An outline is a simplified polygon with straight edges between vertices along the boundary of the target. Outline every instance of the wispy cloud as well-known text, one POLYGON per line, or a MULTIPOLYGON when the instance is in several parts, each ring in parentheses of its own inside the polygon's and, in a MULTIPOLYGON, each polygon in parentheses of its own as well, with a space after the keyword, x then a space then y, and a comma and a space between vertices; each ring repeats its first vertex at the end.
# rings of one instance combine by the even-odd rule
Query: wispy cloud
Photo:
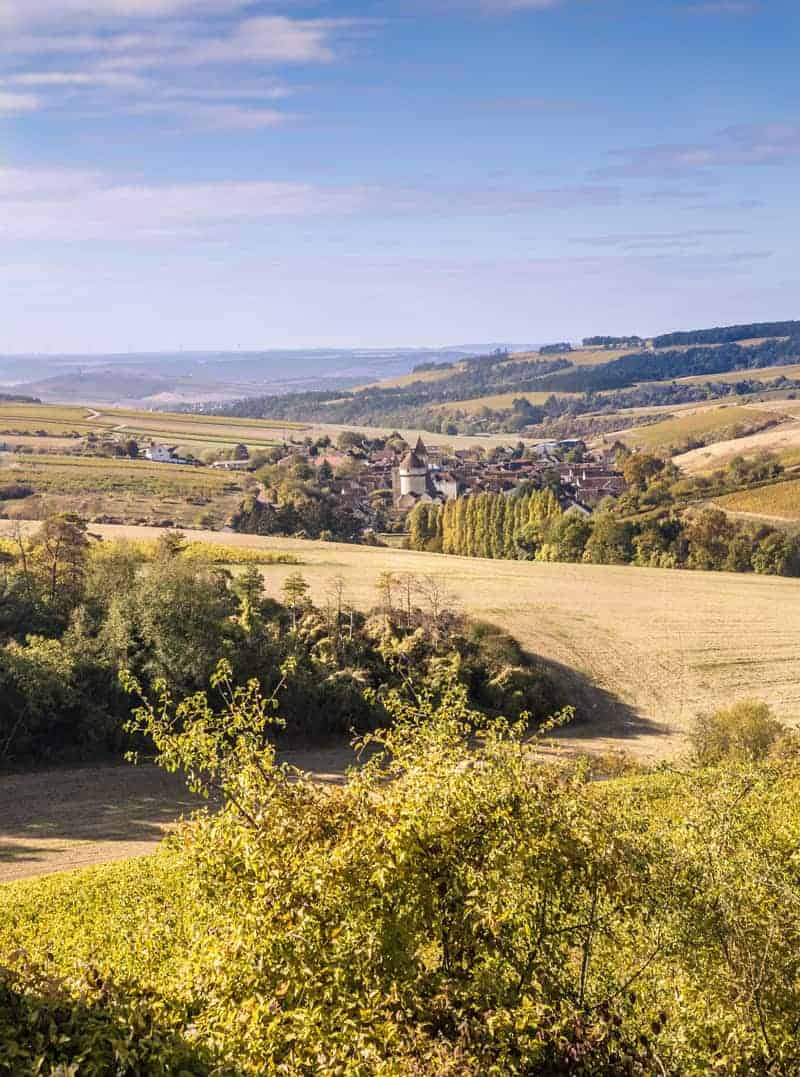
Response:
POLYGON ((707 246, 709 240, 727 239, 744 235, 744 231, 740 229, 729 229, 725 228, 707 229, 691 229, 679 232, 603 234, 573 237, 571 243, 593 247, 610 248, 626 251, 635 251, 646 250, 661 251, 703 248, 707 246))
POLYGON ((497 216, 573 209, 617 203, 621 195, 615 187, 587 186, 534 189, 489 186, 405 187, 373 185, 325 186, 317 183, 259 181, 204 184, 135 184, 116 181, 94 173, 0 169, 0 236, 4 241, 43 239, 54 241, 193 239, 225 235, 240 226, 277 219, 362 216, 392 217, 497 216))
POLYGON ((360 31, 368 23, 348 18, 298 18, 280 14, 253 14, 251 0, 45 0, 0 0, 0 90, 5 95, 0 112, 9 113, 48 107, 91 114, 106 105, 118 113, 169 115, 203 126, 254 128, 273 126, 290 118, 276 114, 274 85, 281 85, 281 96, 289 96, 286 84, 264 78, 265 70, 331 64, 337 61, 344 36, 360 31), (205 87, 206 104, 189 107, 200 87, 205 87), (260 86, 254 86, 251 73, 258 72, 260 86), (19 93, 28 87, 36 94, 19 93))
POLYGON ((0 10, 0 24, 20 27, 41 24, 49 25, 86 20, 97 21, 103 19, 111 20, 165 18, 194 13, 223 15, 234 13, 252 4, 252 0, 4 0, 0 10))
POLYGON ((720 168, 743 166, 784 165, 800 156, 800 122, 734 125, 720 132, 709 143, 678 145, 660 145, 635 149, 614 151, 614 156, 621 159, 620 163, 601 168, 594 173, 599 176, 665 176, 707 172, 720 168))

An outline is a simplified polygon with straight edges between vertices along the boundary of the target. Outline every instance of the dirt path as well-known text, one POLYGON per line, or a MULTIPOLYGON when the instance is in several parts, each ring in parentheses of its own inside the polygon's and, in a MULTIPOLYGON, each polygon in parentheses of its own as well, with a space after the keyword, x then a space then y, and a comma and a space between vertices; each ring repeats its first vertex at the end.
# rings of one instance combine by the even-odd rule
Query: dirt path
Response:
MULTIPOLYGON (((203 803, 188 792, 180 779, 152 765, 109 764, 0 776, 0 883, 150 853, 178 818, 203 803)), ((285 758, 301 768, 312 772, 322 781, 339 781, 353 758, 350 748, 340 747, 286 753, 285 758)))

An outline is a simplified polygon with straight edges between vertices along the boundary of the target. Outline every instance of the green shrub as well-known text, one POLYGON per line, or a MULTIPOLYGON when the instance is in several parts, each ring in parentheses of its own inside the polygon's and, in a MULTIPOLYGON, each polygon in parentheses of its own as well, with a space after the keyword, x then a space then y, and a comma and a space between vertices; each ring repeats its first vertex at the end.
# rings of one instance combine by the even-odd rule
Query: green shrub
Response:
POLYGON ((699 715, 690 734, 690 740, 695 761, 701 765, 712 765, 727 759, 742 761, 761 759, 766 755, 784 731, 784 726, 775 718, 768 704, 752 700, 742 700, 727 708, 720 709, 710 715, 699 715))
POLYGON ((795 759, 748 761, 592 783, 581 770, 534 762, 523 741, 524 729, 474 714, 458 684, 432 696, 422 684, 385 700, 395 726, 363 741, 365 764, 338 787, 323 787, 277 760, 269 736, 277 717, 254 683, 234 690, 223 666, 214 681, 227 702, 215 710, 201 693, 174 706, 166 694, 136 719, 154 737, 162 766, 186 771, 193 789, 221 797, 222 805, 180 828, 173 854, 89 872, 0 889, 0 948, 8 970, 0 981, 0 1047, 54 1075, 96 1059, 103 1073, 326 1074, 397 1077, 704 1075, 791 1077, 800 1071, 797 1026, 800 998, 799 772, 795 759))

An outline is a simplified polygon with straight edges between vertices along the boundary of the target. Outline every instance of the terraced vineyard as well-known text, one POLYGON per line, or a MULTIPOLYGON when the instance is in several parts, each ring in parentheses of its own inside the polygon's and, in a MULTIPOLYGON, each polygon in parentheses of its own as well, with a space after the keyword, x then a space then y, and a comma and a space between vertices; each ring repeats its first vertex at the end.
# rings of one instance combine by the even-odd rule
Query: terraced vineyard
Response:
POLYGON ((774 484, 756 489, 736 492, 716 499, 716 504, 727 511, 761 517, 765 519, 782 520, 800 523, 800 479, 774 484))

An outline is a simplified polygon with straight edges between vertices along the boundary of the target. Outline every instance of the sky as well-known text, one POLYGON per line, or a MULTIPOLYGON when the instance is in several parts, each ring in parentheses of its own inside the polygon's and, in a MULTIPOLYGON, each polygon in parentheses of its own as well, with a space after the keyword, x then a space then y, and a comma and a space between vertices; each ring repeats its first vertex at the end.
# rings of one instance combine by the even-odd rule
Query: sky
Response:
POLYGON ((421 346, 497 341, 519 347, 599 333, 640 333, 758 320, 800 318, 800 78, 800 4, 793 0, 208 0, 0 0, 0 352, 89 352, 219 348, 421 346))

